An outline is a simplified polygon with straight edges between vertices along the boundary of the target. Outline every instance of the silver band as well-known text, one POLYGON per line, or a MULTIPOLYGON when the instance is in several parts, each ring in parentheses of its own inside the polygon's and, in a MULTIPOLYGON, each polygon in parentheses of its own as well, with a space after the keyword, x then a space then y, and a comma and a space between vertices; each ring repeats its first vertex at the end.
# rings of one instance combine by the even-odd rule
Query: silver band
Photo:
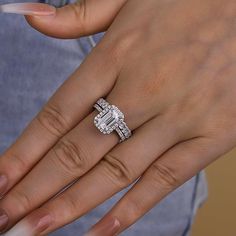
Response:
POLYGON ((128 127, 124 120, 124 115, 116 106, 112 105, 109 104, 104 98, 100 98, 93 106, 99 113, 94 119, 94 123, 97 128, 103 133, 105 134, 109 134, 113 131, 116 131, 120 138, 120 142, 124 141, 124 140, 129 138, 132 134, 132 133, 128 127))

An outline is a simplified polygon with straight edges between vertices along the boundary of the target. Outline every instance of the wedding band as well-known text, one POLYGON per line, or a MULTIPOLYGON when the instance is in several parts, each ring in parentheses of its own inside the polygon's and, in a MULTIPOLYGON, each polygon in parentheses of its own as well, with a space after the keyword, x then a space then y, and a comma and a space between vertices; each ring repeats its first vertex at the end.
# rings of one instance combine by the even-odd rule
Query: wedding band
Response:
POLYGON ((124 140, 129 138, 132 134, 131 130, 128 127, 124 120, 124 114, 114 105, 109 104, 104 98, 100 98, 94 105, 93 107, 99 112, 99 114, 95 116, 94 121, 95 126, 99 129, 98 130, 104 134, 109 134, 114 131, 116 131, 120 138, 120 142, 124 141, 124 140))

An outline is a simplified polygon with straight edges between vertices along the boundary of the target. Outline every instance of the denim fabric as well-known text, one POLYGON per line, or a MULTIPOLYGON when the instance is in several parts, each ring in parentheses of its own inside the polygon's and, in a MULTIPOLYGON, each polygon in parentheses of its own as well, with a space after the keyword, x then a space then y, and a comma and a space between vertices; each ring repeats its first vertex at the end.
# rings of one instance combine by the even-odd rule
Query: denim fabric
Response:
POLYGON ((52 5, 56 7, 60 7, 67 4, 68 2, 69 4, 69 0, 39 0, 39 2, 48 4, 52 5))
MULTIPOLYGON (((45 103, 53 93, 80 64, 92 48, 93 41, 87 37, 83 37, 77 40, 62 40, 46 37, 29 27, 22 16, 1 14, 0 17, 0 125, 0 154, 17 138, 23 129, 45 103)), ((158 204, 135 224, 122 234, 126 236, 141 236, 145 235, 166 236, 186 236, 189 234, 194 217, 199 206, 206 199, 207 193, 207 187, 204 173, 201 172, 172 193, 158 204)), ((82 235, 87 229, 98 221, 123 195, 131 186, 123 190, 76 221, 50 234, 52 236, 69 236, 82 235)), ((93 40, 97 43, 103 35, 103 33, 93 35, 93 40)), ((12 1, 2 1, 5 2, 21 2, 16 0, 12 1)))

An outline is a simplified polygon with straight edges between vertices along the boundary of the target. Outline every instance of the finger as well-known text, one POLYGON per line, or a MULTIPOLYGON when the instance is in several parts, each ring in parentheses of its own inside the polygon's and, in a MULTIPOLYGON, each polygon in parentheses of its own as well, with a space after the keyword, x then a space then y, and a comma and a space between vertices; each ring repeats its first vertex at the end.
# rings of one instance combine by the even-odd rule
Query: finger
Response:
POLYGON ((109 232, 109 227, 111 227, 115 217, 117 227, 114 233, 119 234, 133 224, 157 204, 166 196, 171 192, 196 174, 220 155, 223 153, 216 147, 215 142, 204 137, 200 137, 185 141, 176 145, 165 153, 148 168, 140 179, 136 183, 102 219, 92 227, 86 236, 107 236, 106 231, 109 232), (106 222, 110 220, 110 224, 106 222), (108 228, 104 227, 108 224, 108 228))
POLYGON ((59 89, 28 126, 22 134, 17 140, 0 158, 0 175, 2 176, 0 179, 0 193, 4 194, 22 178, 48 151, 58 140, 74 127, 92 111, 92 107, 96 100, 109 92, 115 83, 118 66, 113 64, 109 55, 103 56, 107 52, 96 47, 81 65, 59 89), (94 67, 94 63, 96 60, 96 67, 94 67))
POLYGON ((83 35, 87 35, 92 34, 106 30, 112 22, 119 10, 124 5, 127 0, 110 1, 108 0, 83 0, 63 7, 56 10, 56 14, 52 17, 36 16, 38 17, 30 16, 26 16, 26 19, 30 25, 39 31, 45 34, 53 37, 62 38, 77 38, 83 35))
POLYGON ((177 137, 173 135, 173 126, 170 124, 166 124, 166 120, 158 118, 158 119, 150 121, 139 128, 135 130, 135 134, 128 140, 116 146, 91 170, 82 177, 73 185, 57 197, 52 199, 40 208, 24 218, 14 229, 10 230, 8 235, 13 235, 12 232, 18 231, 20 227, 26 235, 34 235, 39 233, 35 227, 40 218, 49 215, 53 217, 53 222, 51 222, 49 228, 42 234, 46 234, 72 221, 81 216, 119 191, 136 180, 150 164, 159 152, 159 155, 176 142, 177 137), (153 123, 158 124, 159 132, 153 129, 153 123), (156 140, 156 143, 150 142, 150 140, 156 140))

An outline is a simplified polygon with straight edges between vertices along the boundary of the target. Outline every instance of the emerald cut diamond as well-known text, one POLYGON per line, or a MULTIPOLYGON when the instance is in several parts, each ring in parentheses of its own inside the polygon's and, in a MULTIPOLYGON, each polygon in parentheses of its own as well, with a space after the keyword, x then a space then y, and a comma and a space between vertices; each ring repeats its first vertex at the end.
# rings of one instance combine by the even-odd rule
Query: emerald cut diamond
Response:
POLYGON ((115 106, 113 105, 109 105, 94 118, 94 122, 96 126, 101 132, 105 134, 109 134, 117 128, 121 120, 122 122, 124 118, 124 117, 123 113, 115 106))
POLYGON ((120 142, 121 142, 129 138, 132 134, 131 130, 129 128, 124 120, 124 115, 115 105, 111 105, 103 98, 99 98, 93 107, 100 113, 94 118, 94 123, 98 130, 104 134, 109 134, 114 131, 118 134, 120 138, 120 142))

